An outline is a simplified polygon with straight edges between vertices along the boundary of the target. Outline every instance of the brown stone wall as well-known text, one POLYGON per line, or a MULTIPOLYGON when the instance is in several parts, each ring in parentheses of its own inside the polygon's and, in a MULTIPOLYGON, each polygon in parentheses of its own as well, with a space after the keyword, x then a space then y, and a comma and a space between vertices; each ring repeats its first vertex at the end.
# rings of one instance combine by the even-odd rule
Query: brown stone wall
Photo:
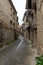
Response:
POLYGON ((16 24, 18 23, 17 20, 17 12, 15 10, 15 6, 14 8, 11 2, 11 0, 0 0, 0 19, 2 27, 3 35, 3 40, 4 38, 3 44, 5 41, 9 41, 14 40, 15 36, 15 32, 14 27, 16 30, 16 24))
POLYGON ((5 41, 9 41, 14 40, 14 30, 9 28, 10 29, 7 29, 3 28, 4 38, 5 41))
POLYGON ((37 49, 38 47, 38 52, 43 53, 43 4, 42 0, 38 0, 37 3, 37 42, 38 46, 37 49))

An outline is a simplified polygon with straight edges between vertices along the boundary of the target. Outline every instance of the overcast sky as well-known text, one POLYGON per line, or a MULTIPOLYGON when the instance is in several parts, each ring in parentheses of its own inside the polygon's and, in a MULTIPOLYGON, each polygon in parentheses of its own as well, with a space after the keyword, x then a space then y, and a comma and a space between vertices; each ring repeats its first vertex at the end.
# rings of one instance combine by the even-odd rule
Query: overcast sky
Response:
POLYGON ((25 12, 26 0, 12 0, 13 3, 18 13, 19 21, 20 26, 22 24, 22 20, 24 12, 25 12))

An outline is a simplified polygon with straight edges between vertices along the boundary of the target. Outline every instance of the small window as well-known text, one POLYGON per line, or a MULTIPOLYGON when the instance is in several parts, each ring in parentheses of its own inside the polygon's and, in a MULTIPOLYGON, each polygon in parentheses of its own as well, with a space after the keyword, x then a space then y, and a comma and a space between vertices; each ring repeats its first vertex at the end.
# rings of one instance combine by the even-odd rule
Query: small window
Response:
POLYGON ((12 21, 10 21, 11 26, 12 25, 12 21))
POLYGON ((31 9, 31 0, 27 0, 26 7, 26 9, 31 9))
POLYGON ((15 23, 13 23, 13 26, 15 26, 15 23))
POLYGON ((1 22, 0 24, 1 26, 1 22))
POLYGON ((26 19, 26 22, 28 22, 28 19, 26 19))
POLYGON ((37 2, 33 3, 33 10, 34 8, 36 12, 36 3, 37 2))
POLYGON ((33 13, 31 15, 33 20, 33 17, 34 19, 33 13))
POLYGON ((0 26, 1 28, 1 24, 0 22, 0 26))
POLYGON ((16 20, 18 23, 18 16, 16 20))

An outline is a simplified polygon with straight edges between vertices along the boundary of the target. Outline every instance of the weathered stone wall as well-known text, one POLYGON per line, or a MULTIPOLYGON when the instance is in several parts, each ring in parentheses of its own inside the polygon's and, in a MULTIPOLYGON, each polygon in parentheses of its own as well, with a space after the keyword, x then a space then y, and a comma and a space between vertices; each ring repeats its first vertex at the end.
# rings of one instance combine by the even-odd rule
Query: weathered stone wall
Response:
POLYGON ((14 30, 9 28, 10 29, 7 29, 3 28, 4 38, 5 41, 9 41, 14 40, 14 30))
POLYGON ((14 35, 15 31, 14 28, 16 28, 17 20, 17 11, 16 13, 10 1, 8 0, 0 0, 0 21, 2 22, 0 22, 2 26, 3 35, 4 41, 9 41, 14 40, 15 36, 15 33, 14 35), (13 24, 14 24, 14 25, 13 26, 13 24))
MULTIPOLYGON (((3 0, 5 1, 1 0, 0 1, 0 10, 3 14, 4 17, 4 14, 7 19, 8 17, 10 21, 11 20, 15 23, 17 16, 14 10, 9 1, 10 0, 3 0), (13 17, 13 13, 15 13, 14 15, 13 17)), ((11 22, 9 21, 5 21, 9 24, 11 22)))
POLYGON ((43 4, 42 0, 38 0, 37 3, 37 38, 38 50, 40 53, 43 53, 43 4))
POLYGON ((37 43, 37 14, 36 11, 37 9, 36 9, 37 7, 36 7, 36 0, 31 0, 31 1, 30 0, 29 1, 27 0, 27 2, 26 2, 26 11, 24 15, 24 17, 23 16, 24 24, 25 24, 24 28, 27 28, 26 32, 23 32, 26 33, 24 34, 26 38, 27 37, 33 43, 34 46, 36 46, 36 43, 37 43), (29 2, 31 3, 29 6, 29 2), (31 8, 28 7, 31 6, 31 8), (27 25, 27 24, 29 24, 27 25), (27 31, 28 30, 28 31, 27 31))

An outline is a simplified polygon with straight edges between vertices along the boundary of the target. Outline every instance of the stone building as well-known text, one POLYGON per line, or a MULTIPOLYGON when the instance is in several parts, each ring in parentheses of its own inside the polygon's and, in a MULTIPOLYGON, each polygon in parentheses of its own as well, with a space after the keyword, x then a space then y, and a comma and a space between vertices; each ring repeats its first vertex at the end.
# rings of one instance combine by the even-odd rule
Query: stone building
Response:
POLYGON ((39 0, 35 2, 37 2, 37 44, 38 52, 42 54, 43 52, 43 0, 39 0))
POLYGON ((30 25, 30 21, 32 20, 31 17, 29 17, 28 13, 30 13, 30 11, 28 12, 29 11, 25 11, 23 19, 24 22, 22 23, 24 24, 23 29, 24 33, 24 37, 30 40, 30 29, 29 31, 30 25))
POLYGON ((36 14, 36 1, 34 0, 26 0, 26 11, 24 17, 23 16, 23 21, 27 22, 24 24, 28 27, 25 28, 27 28, 26 32, 29 33, 25 35, 28 36, 28 39, 31 40, 32 43, 36 44, 37 40, 37 24, 36 19, 37 21, 36 14))
POLYGON ((17 12, 11 0, 0 0, 0 29, 1 27, 0 32, 0 43, 1 45, 1 40, 3 40, 3 44, 5 41, 10 41, 15 39, 15 32, 17 25, 18 21, 17 12), (2 39, 1 38, 2 36, 2 39))
MULTIPOLYGON (((29 31, 28 31, 29 36, 32 43, 36 44, 37 47, 37 49, 39 53, 43 54, 43 0, 26 0, 26 14, 24 15, 23 21, 26 21, 27 22, 28 21, 29 23, 28 29, 29 31), (29 10, 31 13, 29 14, 29 10), (28 17, 25 19, 25 17, 28 17), (32 20, 29 22, 29 20, 32 20), (27 12, 28 12, 28 15, 27 12), (30 17, 30 19, 29 18, 30 17), (32 22, 30 23, 30 22, 32 22), (31 15, 31 16, 30 16, 31 15)), ((26 22, 25 25, 26 25, 26 22)), ((25 27, 24 27, 25 28, 25 27)), ((25 33, 25 32, 24 33, 25 33)))

